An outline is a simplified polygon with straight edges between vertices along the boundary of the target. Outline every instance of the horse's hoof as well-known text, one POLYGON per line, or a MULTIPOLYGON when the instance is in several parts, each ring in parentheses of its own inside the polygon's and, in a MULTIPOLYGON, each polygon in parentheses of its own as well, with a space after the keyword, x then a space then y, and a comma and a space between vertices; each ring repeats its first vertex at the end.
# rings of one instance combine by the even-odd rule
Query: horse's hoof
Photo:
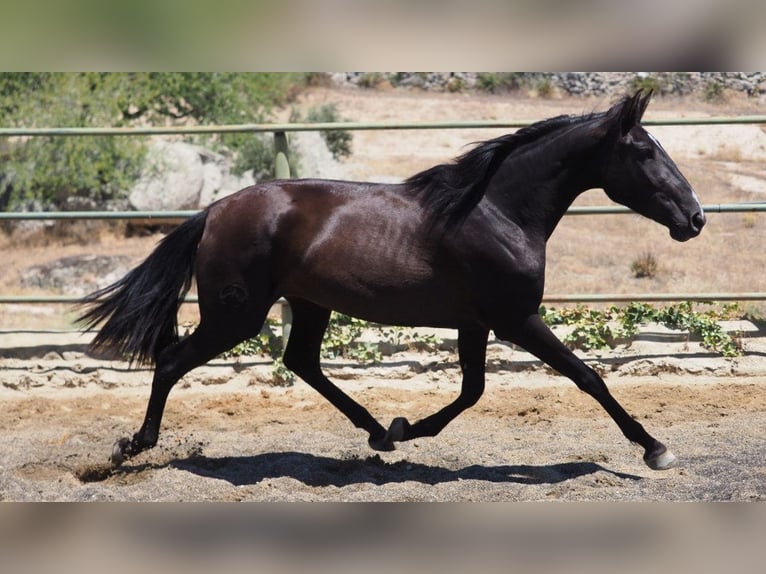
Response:
POLYGON ((407 432, 410 427, 410 424, 405 417, 398 417, 393 419, 388 429, 383 437, 379 439, 373 439, 371 436, 368 442, 373 450, 384 451, 392 451, 396 449, 394 442, 402 441, 406 439, 407 432))
POLYGON ((405 417, 398 417, 393 419, 390 425, 386 435, 391 441, 398 442, 405 440, 407 430, 410 426, 410 424, 405 417))
POLYGON ((645 462, 652 470, 667 470, 675 467, 677 463, 677 459, 673 453, 664 446, 660 452, 648 453, 643 457, 645 462))
POLYGON ((110 459, 113 468, 118 468, 125 461, 126 457, 126 452, 130 444, 130 439, 125 437, 120 439, 119 439, 114 443, 110 459))
POLYGON ((369 446, 374 450, 383 452, 387 452, 395 450, 395 446, 389 437, 388 431, 382 438, 378 438, 376 439, 371 436, 368 440, 369 446))

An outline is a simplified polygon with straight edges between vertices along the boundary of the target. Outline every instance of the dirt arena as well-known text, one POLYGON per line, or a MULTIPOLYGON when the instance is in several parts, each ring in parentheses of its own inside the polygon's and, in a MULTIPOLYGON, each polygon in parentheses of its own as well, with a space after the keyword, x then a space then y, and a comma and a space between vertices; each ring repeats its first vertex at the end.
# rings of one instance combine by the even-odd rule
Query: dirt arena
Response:
MULTIPOLYGON (((741 357, 725 360, 682 335, 648 325, 636 342, 607 351, 581 355, 598 370, 623 406, 679 457, 679 467, 663 472, 650 471, 642 462, 640 449, 630 444, 595 402, 522 351, 493 341, 488 352, 488 388, 479 403, 456 419, 437 437, 402 443, 390 454, 370 451, 365 436, 302 381, 280 388, 267 382, 271 366, 265 359, 219 360, 186 376, 171 392, 158 446, 111 472, 108 459, 114 439, 132 434, 141 425, 152 372, 93 357, 86 352, 88 337, 71 333, 71 311, 7 305, 0 321, 0 425, 4 438, 0 451, 0 501, 498 501, 565 500, 619 501, 766 500, 766 332, 756 323, 736 328, 746 353, 741 357)), ((763 290, 764 253, 761 245, 766 217, 712 215, 702 238, 681 246, 671 242, 665 229, 639 218, 619 219, 598 229, 576 217, 566 219, 551 241, 548 292, 763 290), (626 272, 632 258, 651 249, 661 263, 659 277, 641 283, 626 272)), ((385 425, 399 415, 414 421, 437 410, 457 396, 460 379, 455 353, 445 349, 434 354, 396 353, 374 367, 328 360, 327 374, 385 425)), ((759 126, 739 126, 737 134, 655 128, 661 142, 678 161, 698 189, 708 186, 702 203, 762 200, 766 189, 764 133, 759 126)), ((532 99, 516 102, 466 95, 378 94, 317 89, 302 98, 300 106, 337 101, 344 116, 354 120, 489 119, 500 117, 538 117, 603 109, 606 101, 532 99)), ((373 179, 402 176, 462 152, 464 144, 493 134, 473 132, 410 133, 404 145, 367 132, 355 135, 355 155, 328 176, 373 179)), ((122 239, 109 236, 95 242, 21 243, 14 237, 1 239, 6 260, 0 282, 4 293, 18 293, 18 278, 32 265, 80 253, 126 255, 136 262, 148 254, 157 237, 122 239)), ((752 104, 735 99, 728 108, 659 100, 655 114, 753 113, 752 104)), ((605 204, 602 195, 589 202, 605 204)))
MULTIPOLYGON (((744 342, 748 355, 735 359, 721 359, 681 336, 658 343, 659 335, 648 330, 632 345, 589 356, 589 362, 603 373, 614 395, 646 428, 675 452, 681 464, 665 472, 650 471, 641 460, 642 450, 628 443, 597 403, 521 351, 494 341, 489 348, 487 391, 479 403, 450 424, 439 436, 399 444, 397 451, 379 454, 368 449, 366 437, 303 382, 280 388, 268 383, 270 364, 262 359, 219 360, 186 376, 171 393, 158 446, 111 472, 107 461, 114 439, 134 433, 141 421, 148 396, 150 371, 130 371, 125 363, 98 360, 85 355, 82 338, 46 345, 26 339, 5 350, 0 370, 3 446, 0 450, 0 500, 237 501, 304 501, 763 500, 766 496, 766 385, 766 333, 754 330, 744 342)), ((382 365, 364 367, 338 360, 326 363, 327 372, 343 389, 362 403, 385 424, 397 415, 413 421, 440 408, 455 397, 460 384, 454 353, 445 350, 432 354, 399 353, 386 358, 382 365)))

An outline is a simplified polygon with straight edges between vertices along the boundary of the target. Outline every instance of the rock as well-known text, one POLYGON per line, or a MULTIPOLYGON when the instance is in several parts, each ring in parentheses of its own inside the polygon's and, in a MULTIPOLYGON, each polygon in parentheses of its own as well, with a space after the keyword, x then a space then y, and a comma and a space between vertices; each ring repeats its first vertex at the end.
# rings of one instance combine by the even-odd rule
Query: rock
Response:
POLYGON ((82 295, 112 283, 124 275, 130 266, 130 257, 123 256, 77 255, 58 259, 48 263, 27 268, 21 275, 21 284, 25 287, 41 288, 46 290, 75 295, 82 295))
POLYGON ((183 142, 169 142, 158 140, 151 143, 149 152, 150 162, 139 180, 128 194, 131 208, 142 211, 177 210, 189 210, 202 208, 219 199, 255 183, 252 172, 247 172, 240 177, 231 173, 230 162, 228 158, 199 146, 183 142))
POLYGON ((203 180, 197 207, 202 208, 217 200, 232 194, 244 188, 255 184, 252 169, 239 176, 231 172, 231 160, 225 156, 203 148, 198 148, 203 166, 203 180))
POLYGON ((300 159, 300 177, 312 177, 332 179, 342 179, 345 173, 342 165, 333 156, 319 132, 309 131, 290 134, 289 145, 296 150, 300 159))
POLYGON ((203 164, 198 147, 182 142, 166 142, 162 140, 157 140, 150 143, 148 152, 149 164, 140 178, 129 193, 130 206, 139 211, 170 210, 185 210, 197 208, 204 181, 203 164))

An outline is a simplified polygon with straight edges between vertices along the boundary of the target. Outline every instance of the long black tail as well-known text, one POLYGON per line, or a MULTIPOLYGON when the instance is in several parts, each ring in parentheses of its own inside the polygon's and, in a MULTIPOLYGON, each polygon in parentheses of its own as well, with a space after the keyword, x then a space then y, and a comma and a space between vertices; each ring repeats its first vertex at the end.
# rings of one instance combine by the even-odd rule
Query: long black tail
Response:
POLYGON ((155 361, 159 351, 178 340, 177 323, 177 314, 179 306, 191 286, 197 247, 203 233, 208 211, 203 211, 186 221, 163 239, 148 258, 118 281, 85 297, 79 304, 90 308, 76 320, 88 328, 105 321, 91 344, 96 349, 104 349, 116 351, 132 362, 149 363, 155 361))

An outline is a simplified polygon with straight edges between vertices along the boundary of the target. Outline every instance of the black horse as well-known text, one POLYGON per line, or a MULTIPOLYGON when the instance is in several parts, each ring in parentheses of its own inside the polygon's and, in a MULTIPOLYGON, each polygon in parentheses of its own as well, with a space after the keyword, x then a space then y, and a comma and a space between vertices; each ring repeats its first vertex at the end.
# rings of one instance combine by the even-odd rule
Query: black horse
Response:
POLYGON ((437 435, 451 420, 478 400, 484 391, 486 345, 490 332, 527 350, 568 378, 602 405, 629 440, 645 448, 644 460, 653 470, 672 467, 676 457, 653 437, 616 402, 601 379, 553 335, 537 314, 543 293, 547 240, 572 201, 585 190, 601 187, 611 199, 666 226, 675 240, 684 241, 699 235, 706 219, 694 191, 669 156, 640 122, 651 95, 640 91, 603 112, 580 116, 558 116, 478 145, 451 163, 435 166, 397 185, 318 180, 272 181, 249 187, 206 208, 165 237, 144 262, 113 284, 86 297, 81 322, 90 327, 105 321, 93 345, 115 350, 137 362, 156 363, 145 422, 134 436, 116 441, 112 457, 114 465, 156 444, 166 399, 173 385, 187 372, 258 333, 271 306, 282 296, 291 304, 294 320, 283 363, 345 414, 354 425, 367 431, 372 449, 392 450, 395 442, 437 435), (320 345, 332 310, 375 322, 407 326, 457 328, 462 387, 456 400, 434 414, 412 424, 397 417, 387 429, 321 373, 320 345), (201 322, 191 336, 178 340, 176 319, 178 307, 196 276, 201 322))

